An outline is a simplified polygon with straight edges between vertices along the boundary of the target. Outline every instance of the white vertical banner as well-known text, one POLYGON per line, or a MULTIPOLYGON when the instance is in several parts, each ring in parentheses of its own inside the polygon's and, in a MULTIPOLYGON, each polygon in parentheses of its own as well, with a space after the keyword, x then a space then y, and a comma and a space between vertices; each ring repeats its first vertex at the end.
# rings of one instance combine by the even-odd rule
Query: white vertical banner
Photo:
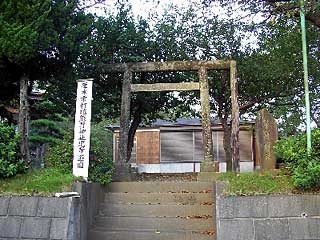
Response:
POLYGON ((88 176, 89 160, 90 138, 91 107, 92 95, 92 87, 93 79, 79 79, 77 82, 77 91, 76 110, 74 132, 74 143, 73 166, 73 175, 78 176, 83 176, 86 180, 88 176))

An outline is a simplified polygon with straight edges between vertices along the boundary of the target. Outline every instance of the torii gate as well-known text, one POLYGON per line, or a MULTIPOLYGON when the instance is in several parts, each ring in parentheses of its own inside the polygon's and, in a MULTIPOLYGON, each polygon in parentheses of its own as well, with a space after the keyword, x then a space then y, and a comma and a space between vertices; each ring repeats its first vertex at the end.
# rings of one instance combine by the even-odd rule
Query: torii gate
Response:
POLYGON ((218 61, 181 61, 159 62, 144 62, 134 63, 106 64, 101 67, 101 72, 106 73, 117 72, 124 73, 122 89, 121 114, 120 121, 119 161, 124 164, 128 158, 127 148, 130 123, 130 108, 131 92, 166 91, 182 91, 199 90, 200 94, 203 135, 203 142, 204 160, 201 164, 201 171, 217 171, 217 162, 213 155, 209 97, 209 93, 207 73, 208 70, 230 70, 230 87, 231 91, 232 117, 231 145, 232 151, 232 168, 234 172, 240 172, 239 157, 239 114, 238 95, 236 73, 236 62, 232 60, 226 61, 216 60, 218 61), (181 71, 198 71, 199 78, 199 82, 172 83, 138 84, 132 84, 132 73, 137 72, 169 72, 181 71))

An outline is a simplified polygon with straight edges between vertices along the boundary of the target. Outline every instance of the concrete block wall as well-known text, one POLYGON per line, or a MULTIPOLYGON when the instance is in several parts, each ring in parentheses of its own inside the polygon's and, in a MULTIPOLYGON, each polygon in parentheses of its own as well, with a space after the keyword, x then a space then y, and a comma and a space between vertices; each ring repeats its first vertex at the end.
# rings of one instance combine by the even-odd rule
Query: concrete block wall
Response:
POLYGON ((74 219, 73 224, 73 231, 74 235, 67 240, 87 240, 87 236, 89 231, 90 226, 93 224, 94 218, 97 214, 99 209, 99 206, 102 201, 104 197, 105 190, 100 184, 94 183, 89 183, 83 182, 81 183, 77 183, 73 185, 73 190, 79 193, 81 197, 76 199, 73 206, 73 215, 72 213, 74 219))
POLYGON ((72 202, 72 198, 64 198, 36 197, 14 196, 4 196, 0 198, 0 239, 50 239, 54 240, 63 239, 67 239, 70 213, 72 202))
POLYGON ((98 206, 103 196, 104 190, 99 184, 87 183, 75 183, 74 190, 80 192, 80 198, 66 198, 17 196, 0 196, 0 240, 21 239, 38 239, 61 240, 86 240, 88 230, 98 210, 98 206))
POLYGON ((314 239, 312 240, 320 239, 320 195, 274 195, 252 196, 223 196, 221 193, 221 186, 217 186, 216 206, 217 226, 217 240, 251 240, 278 239, 291 240, 314 239))

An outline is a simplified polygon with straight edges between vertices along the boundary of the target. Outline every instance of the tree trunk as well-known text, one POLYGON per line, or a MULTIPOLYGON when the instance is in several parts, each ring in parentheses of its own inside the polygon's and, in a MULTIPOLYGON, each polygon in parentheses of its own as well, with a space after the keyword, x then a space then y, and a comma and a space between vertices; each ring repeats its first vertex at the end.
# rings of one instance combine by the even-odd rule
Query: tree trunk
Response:
POLYGON ((223 145, 225 153, 225 155, 227 166, 227 171, 230 172, 232 171, 232 157, 231 140, 231 126, 228 125, 227 121, 228 120, 220 116, 220 120, 222 124, 224 132, 223 145))
POLYGON ((29 145, 28 141, 29 125, 29 113, 28 92, 28 84, 29 78, 27 75, 23 75, 20 79, 20 97, 19 118, 19 132, 21 137, 20 146, 20 151, 21 157, 27 165, 30 165, 31 161, 30 160, 29 145))
POLYGON ((134 139, 136 131, 140 124, 142 120, 141 115, 141 113, 138 109, 134 114, 133 120, 130 127, 129 131, 128 142, 128 150, 127 155, 128 157, 127 162, 129 162, 131 158, 132 149, 134 145, 134 139))
POLYGON ((227 108, 229 99, 230 98, 226 95, 229 87, 229 78, 228 80, 229 74, 225 71, 222 76, 222 87, 221 92, 224 93, 220 96, 216 96, 216 100, 218 104, 218 116, 223 128, 224 133, 223 144, 225 155, 226 165, 227 163, 226 170, 229 172, 233 171, 232 170, 232 157, 231 136, 231 127, 228 123, 229 112, 227 108))

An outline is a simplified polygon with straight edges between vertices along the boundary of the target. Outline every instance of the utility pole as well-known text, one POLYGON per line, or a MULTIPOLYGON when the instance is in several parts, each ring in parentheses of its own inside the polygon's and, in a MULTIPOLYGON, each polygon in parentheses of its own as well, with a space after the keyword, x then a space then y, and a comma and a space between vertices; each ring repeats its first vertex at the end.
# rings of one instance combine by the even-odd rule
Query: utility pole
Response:
POLYGON ((299 0, 300 8, 300 12, 302 40, 303 63, 304 81, 305 96, 306 114, 306 123, 307 143, 307 149, 308 153, 310 153, 312 148, 311 139, 311 129, 310 108, 309 90, 308 77, 308 66, 307 53, 306 34, 305 13, 304 4, 304 0, 299 0))

